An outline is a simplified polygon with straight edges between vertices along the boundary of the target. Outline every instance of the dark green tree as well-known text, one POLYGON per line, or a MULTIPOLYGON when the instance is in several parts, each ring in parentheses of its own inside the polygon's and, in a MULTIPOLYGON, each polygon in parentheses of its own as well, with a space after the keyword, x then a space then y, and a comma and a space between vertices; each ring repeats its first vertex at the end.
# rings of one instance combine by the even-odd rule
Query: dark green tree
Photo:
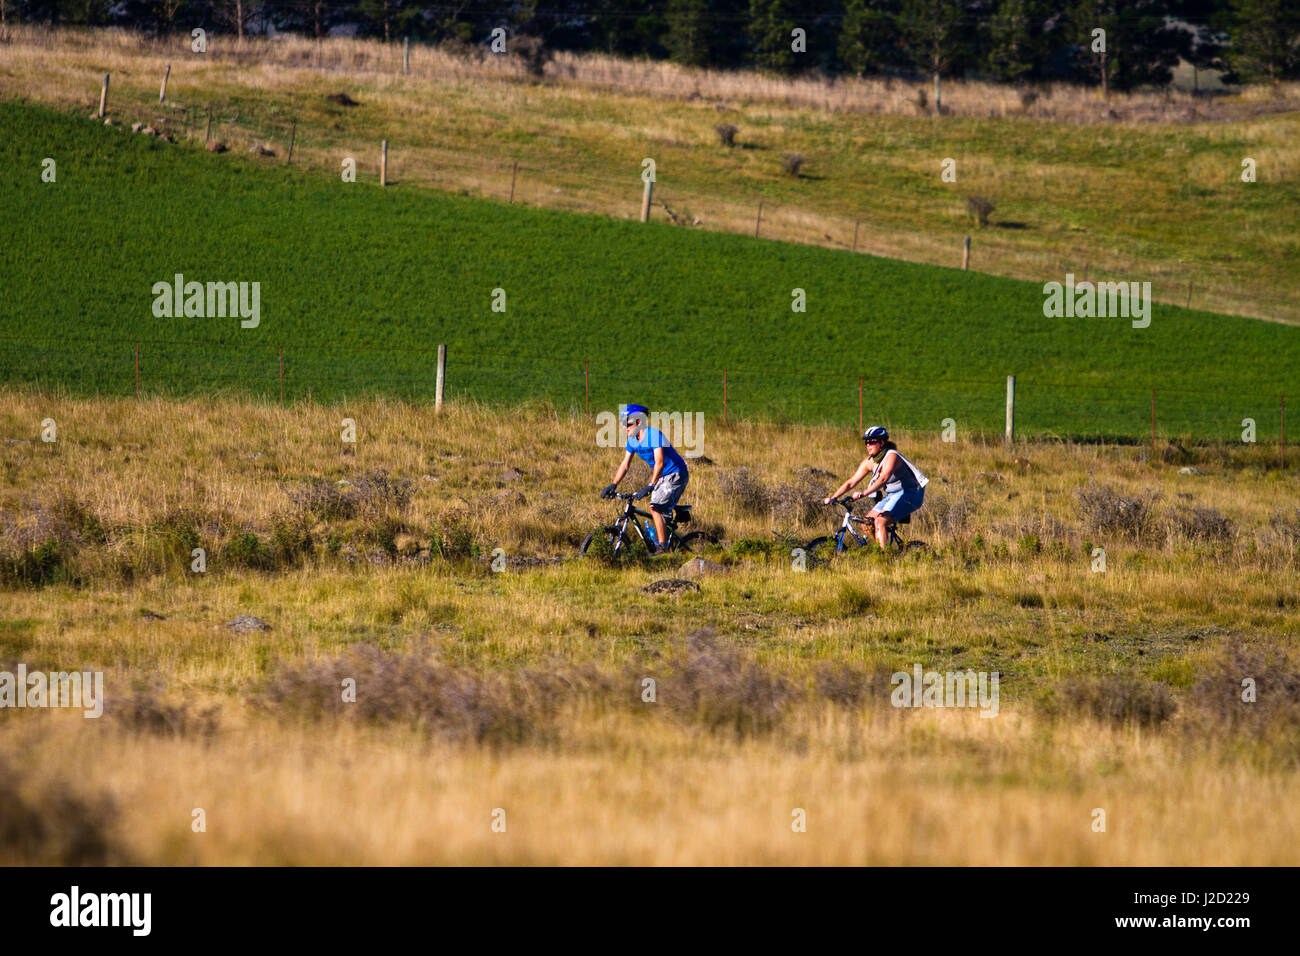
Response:
POLYGON ((989 20, 986 51, 984 61, 990 74, 1003 81, 1020 82, 1038 78, 1042 75, 1044 65, 1053 47, 1054 39, 1049 29, 1054 8, 1050 0, 999 0, 989 20))
POLYGON ((797 18, 797 4, 792 0, 750 0, 750 16, 748 30, 753 51, 754 65, 763 69, 786 73, 795 72, 801 58, 807 58, 807 53, 796 53, 792 48, 793 39, 792 34, 796 27, 802 27, 806 34, 811 25, 811 17, 808 23, 802 25, 797 18))
POLYGON ((669 0, 666 13, 667 32, 664 39, 664 44, 673 60, 690 66, 704 66, 710 64, 710 28, 709 5, 707 0, 669 0))
POLYGON ((1293 0, 1235 0, 1232 6, 1231 47, 1227 57, 1234 73, 1244 80, 1267 80, 1274 83, 1300 75, 1300 4, 1293 0))
POLYGON ((899 0, 846 0, 838 44, 839 61, 843 69, 859 76, 880 71, 898 63, 899 51, 897 19, 900 7, 899 0))
POLYGON ((1169 0, 1081 0, 1070 12, 1073 36, 1078 46, 1077 64, 1082 75, 1101 84, 1105 93, 1112 88, 1128 91, 1143 85, 1166 86, 1172 81, 1172 69, 1191 48, 1190 35, 1170 18, 1172 6, 1169 0), (1104 30, 1104 50, 1096 49, 1103 38, 1096 35, 1097 29, 1104 30))
POLYGON ((898 22, 907 54, 914 65, 923 72, 933 77, 935 86, 936 112, 942 112, 941 91, 941 77, 955 72, 960 68, 969 48, 962 30, 964 9, 954 0, 903 0, 898 22))

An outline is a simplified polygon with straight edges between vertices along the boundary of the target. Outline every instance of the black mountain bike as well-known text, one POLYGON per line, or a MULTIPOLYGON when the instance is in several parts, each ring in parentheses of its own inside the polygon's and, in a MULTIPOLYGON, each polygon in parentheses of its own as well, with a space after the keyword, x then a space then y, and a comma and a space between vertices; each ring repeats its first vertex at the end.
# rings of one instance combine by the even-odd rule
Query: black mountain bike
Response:
MULTIPOLYGON (((804 547, 810 557, 825 559, 834 553, 844 552, 854 541, 860 548, 874 544, 874 527, 869 519, 854 514, 854 502, 847 498, 832 499, 832 505, 838 505, 845 510, 840 526, 833 535, 815 538, 804 547), (855 524, 865 526, 866 535, 860 534, 855 524)), ((887 526, 887 539, 890 551, 898 553, 927 549, 927 545, 917 541, 905 542, 898 533, 897 525, 910 523, 910 515, 900 521, 890 520, 887 526)))
MULTIPOLYGON (((650 512, 639 509, 632 502, 635 496, 630 493, 617 493, 613 497, 626 503, 624 509, 612 525, 601 527, 588 534, 583 540, 579 548, 580 554, 585 555, 595 540, 601 536, 609 542, 611 552, 616 558, 628 553, 637 537, 643 543, 647 551, 651 551, 649 539, 640 519, 651 519, 650 512)), ((704 532, 695 531, 682 535, 678 534, 678 525, 690 523, 691 517, 691 506, 677 504, 671 515, 664 515, 669 551, 698 551, 708 546, 717 544, 717 538, 704 532)))

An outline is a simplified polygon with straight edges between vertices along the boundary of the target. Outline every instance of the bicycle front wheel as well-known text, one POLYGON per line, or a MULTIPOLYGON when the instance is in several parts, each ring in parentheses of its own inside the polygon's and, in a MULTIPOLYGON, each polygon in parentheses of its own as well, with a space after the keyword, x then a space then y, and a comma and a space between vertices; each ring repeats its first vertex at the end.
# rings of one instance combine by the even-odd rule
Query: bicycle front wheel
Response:
POLYGON ((598 540, 608 544, 609 553, 616 558, 620 557, 629 552, 631 547, 631 542, 626 531, 620 533, 617 526, 612 525, 596 529, 587 535, 580 544, 579 551, 580 555, 587 555, 593 544, 598 540))

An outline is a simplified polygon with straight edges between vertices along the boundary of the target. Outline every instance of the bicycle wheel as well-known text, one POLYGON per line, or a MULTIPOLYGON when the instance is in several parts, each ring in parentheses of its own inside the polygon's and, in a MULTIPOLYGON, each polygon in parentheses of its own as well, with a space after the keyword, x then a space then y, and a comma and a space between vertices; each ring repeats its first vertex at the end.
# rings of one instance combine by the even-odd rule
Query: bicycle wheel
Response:
POLYGON ((833 537, 821 536, 810 541, 803 548, 807 556, 816 560, 826 560, 836 553, 836 542, 833 537))
POLYGON ((580 555, 586 555, 597 538, 602 536, 608 543, 611 555, 616 558, 620 557, 629 552, 631 548, 631 542, 626 532, 618 533, 617 526, 606 526, 594 530, 585 537, 580 545, 579 550, 580 555))
POLYGON ((695 531, 680 538, 677 550, 692 553, 698 553, 718 544, 718 540, 713 536, 705 532, 695 531))

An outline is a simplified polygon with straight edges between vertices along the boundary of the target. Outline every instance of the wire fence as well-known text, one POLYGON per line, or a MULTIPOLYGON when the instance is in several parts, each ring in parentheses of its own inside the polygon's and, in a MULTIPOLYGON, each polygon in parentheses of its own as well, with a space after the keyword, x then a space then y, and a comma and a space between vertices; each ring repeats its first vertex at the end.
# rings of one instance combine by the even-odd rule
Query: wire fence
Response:
MULTIPOLYGON (((543 399, 563 414, 594 416, 634 400, 660 410, 704 413, 711 426, 751 422, 859 426, 875 423, 902 430, 953 434, 963 437, 1003 435, 1008 412, 1006 376, 909 380, 890 373, 885 377, 745 367, 694 367, 675 362, 664 365, 524 354, 512 349, 486 355, 451 346, 446 361, 444 399, 502 406, 543 399)), ((344 402, 370 397, 393 397, 422 404, 436 400, 438 346, 390 348, 347 345, 233 345, 224 343, 80 338, 36 339, 0 338, 0 381, 70 394, 149 398, 228 395, 288 404, 305 401, 344 402)), ((1248 387, 1201 389, 1124 381, 1080 383, 1021 373, 1015 379, 1013 416, 1016 437, 1130 442, 1174 438, 1198 441, 1285 443, 1285 396, 1248 387)))

